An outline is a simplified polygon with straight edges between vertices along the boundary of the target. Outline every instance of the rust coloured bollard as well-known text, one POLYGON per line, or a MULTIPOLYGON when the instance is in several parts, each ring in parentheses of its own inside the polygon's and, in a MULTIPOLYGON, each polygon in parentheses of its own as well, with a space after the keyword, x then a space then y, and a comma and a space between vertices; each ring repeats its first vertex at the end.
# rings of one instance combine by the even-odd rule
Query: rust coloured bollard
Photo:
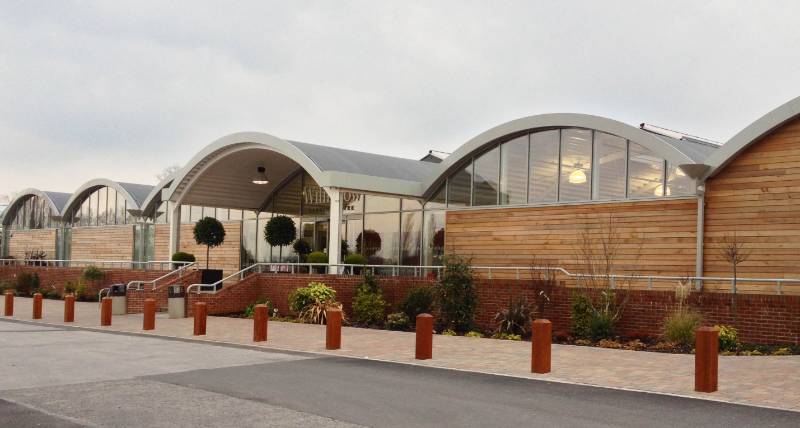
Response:
POLYGON ((695 391, 709 393, 717 391, 718 387, 718 370, 719 334, 717 329, 710 327, 701 327, 696 330, 695 367, 695 391))
POLYGON ((538 319, 532 322, 532 356, 531 369, 532 373, 544 374, 551 372, 551 354, 552 332, 552 325, 550 321, 545 319, 538 319))
POLYGON ((254 308, 254 314, 253 316, 254 324, 253 341, 256 342, 267 341, 268 325, 268 309, 266 305, 256 305, 254 308))
POLYGON ((8 317, 9 317, 13 316, 14 304, 14 295, 12 291, 8 290, 5 293, 5 300, 4 315, 8 317))
POLYGON ((33 308, 32 319, 42 319, 42 293, 35 293, 33 297, 33 308))
POLYGON ((146 298, 143 303, 143 330, 154 330, 155 326, 155 321, 156 303, 155 299, 151 298, 146 298))
POLYGON ((433 323, 433 316, 424 312, 416 317, 416 345, 415 358, 421 360, 432 359, 433 323))
POLYGON ((111 326, 112 316, 112 301, 111 297, 104 297, 101 301, 101 326, 111 326))
POLYGON ((64 296, 64 322, 66 323, 70 322, 74 322, 75 302, 75 295, 69 294, 64 296))
POLYGON ((341 335, 342 313, 341 309, 326 309, 326 350, 336 350, 341 348, 341 335))
POLYGON ((207 308, 207 304, 204 302, 196 302, 194 305, 194 336, 206 334, 207 308))

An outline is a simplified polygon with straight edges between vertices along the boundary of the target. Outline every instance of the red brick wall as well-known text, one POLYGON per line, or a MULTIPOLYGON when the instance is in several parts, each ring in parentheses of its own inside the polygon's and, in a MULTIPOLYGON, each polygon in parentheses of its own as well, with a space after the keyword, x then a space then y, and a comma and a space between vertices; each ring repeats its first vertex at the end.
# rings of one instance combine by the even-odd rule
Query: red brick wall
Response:
MULTIPOLYGON (((83 268, 49 267, 21 266, 4 266, 0 268, 0 280, 5 280, 14 282, 18 274, 24 272, 38 273, 40 280, 41 287, 54 287, 60 294, 67 282, 71 282, 74 286, 82 276, 83 268)), ((122 269, 114 268, 116 269, 102 269, 105 273, 105 277, 94 282, 88 281, 83 281, 89 290, 96 294, 101 289, 107 287, 112 284, 122 283, 126 284, 131 281, 138 280, 150 280, 164 275, 167 271, 155 270, 150 270, 146 271, 142 270, 122 269)))
POLYGON ((128 313, 139 313, 143 312, 143 303, 145 299, 150 298, 156 299, 156 311, 167 311, 168 297, 167 288, 172 285, 180 285, 187 287, 192 284, 200 282, 200 271, 191 271, 180 277, 176 277, 170 276, 158 284, 156 290, 153 290, 146 284, 141 291, 137 290, 129 290, 127 294, 126 304, 128 313))

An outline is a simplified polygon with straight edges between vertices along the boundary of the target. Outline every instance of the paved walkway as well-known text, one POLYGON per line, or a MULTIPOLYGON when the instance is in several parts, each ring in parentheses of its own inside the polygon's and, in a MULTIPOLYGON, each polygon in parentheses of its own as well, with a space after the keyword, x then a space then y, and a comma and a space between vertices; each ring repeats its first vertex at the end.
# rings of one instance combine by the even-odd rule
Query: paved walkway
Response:
MULTIPOLYGON (((269 342, 252 343, 252 320, 209 316, 206 337, 199 339, 258 347, 373 359, 519 377, 697 397, 708 399, 800 411, 800 356, 740 357, 720 357, 719 376, 719 391, 710 395, 693 392, 694 356, 665 354, 561 345, 553 345, 553 370, 549 375, 530 374, 530 343, 434 335, 434 359, 421 362, 414 359, 414 333, 354 328, 342 328, 342 350, 328 351, 324 349, 325 326, 277 322, 269 322, 269 342)), ((157 314, 156 331, 149 333, 141 332, 142 318, 141 314, 114 316, 111 327, 99 327, 99 304, 77 302, 75 326, 122 332, 132 332, 182 338, 193 338, 193 319, 168 319, 165 314, 157 314)), ((63 325, 63 301, 44 300, 44 323, 63 325)), ((31 320, 31 298, 15 298, 15 319, 31 320)))

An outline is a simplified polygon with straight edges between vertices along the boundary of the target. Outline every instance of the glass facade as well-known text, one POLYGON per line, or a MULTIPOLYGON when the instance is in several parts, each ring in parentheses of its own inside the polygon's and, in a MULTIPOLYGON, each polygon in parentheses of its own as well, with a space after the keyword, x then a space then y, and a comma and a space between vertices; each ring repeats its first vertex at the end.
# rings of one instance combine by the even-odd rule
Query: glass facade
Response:
POLYGON ((35 229, 41 229, 55 227, 59 227, 59 221, 54 218, 56 214, 52 209, 46 199, 33 195, 24 200, 23 202, 17 205, 16 210, 13 214, 13 219, 8 222, 10 230, 35 229))
POLYGON ((65 214, 65 223, 75 227, 85 227, 114 225, 131 224, 135 223, 137 219, 127 212, 127 203, 124 196, 120 195, 114 188, 108 187, 99 187, 86 196, 79 206, 72 211, 65 214))

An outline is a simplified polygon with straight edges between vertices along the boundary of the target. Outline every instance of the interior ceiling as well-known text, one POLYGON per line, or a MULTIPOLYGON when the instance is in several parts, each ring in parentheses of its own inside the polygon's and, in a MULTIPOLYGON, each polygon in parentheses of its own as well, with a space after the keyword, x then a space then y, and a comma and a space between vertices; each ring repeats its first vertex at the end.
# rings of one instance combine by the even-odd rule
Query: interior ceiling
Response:
POLYGON ((253 148, 232 153, 215 162, 197 179, 183 200, 184 204, 251 210, 258 210, 266 200, 273 190, 287 179, 291 174, 300 169, 300 165, 285 156, 267 149, 253 148), (256 175, 258 166, 264 166, 270 184, 253 184, 252 179, 256 175))

